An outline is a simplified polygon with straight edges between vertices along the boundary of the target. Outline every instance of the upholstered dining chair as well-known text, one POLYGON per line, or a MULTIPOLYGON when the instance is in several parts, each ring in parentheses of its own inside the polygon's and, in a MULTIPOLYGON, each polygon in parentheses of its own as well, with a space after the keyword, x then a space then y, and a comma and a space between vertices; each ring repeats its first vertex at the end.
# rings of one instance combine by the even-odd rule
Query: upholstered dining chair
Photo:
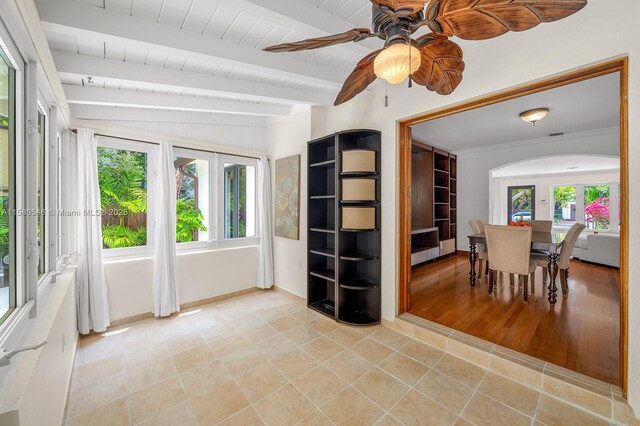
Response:
POLYGON ((531 258, 531 253, 532 231, 531 227, 516 227, 492 225, 484 225, 490 267, 489 276, 489 294, 493 293, 493 288, 494 284, 497 280, 497 271, 520 276, 520 281, 523 285, 523 297, 525 302, 528 302, 529 288, 529 276, 531 276, 531 282, 535 284, 535 272, 537 265, 531 258))
MULTIPOLYGON (((477 248, 478 258, 480 260, 479 265, 478 277, 483 278, 483 265, 485 268, 484 274, 488 276, 489 270, 489 263, 487 251, 486 247, 482 244, 477 244, 477 248)), ((484 222, 480 220, 470 220, 469 224, 472 230, 473 234, 480 234, 484 233, 484 222)))
MULTIPOLYGON (((558 262, 558 267, 560 270, 561 287, 564 295, 568 294, 569 290, 568 283, 568 279, 571 255, 576 242, 581 233, 585 229, 585 225, 580 223, 575 223, 568 231, 564 241, 561 246, 559 259, 558 262)), ((547 282, 547 276, 550 276, 549 263, 548 255, 536 253, 532 253, 531 259, 537 266, 541 266, 544 271, 544 277, 543 282, 547 282)))
POLYGON ((531 220, 531 225, 533 232, 541 232, 550 233, 552 230, 553 221, 541 220, 531 220))

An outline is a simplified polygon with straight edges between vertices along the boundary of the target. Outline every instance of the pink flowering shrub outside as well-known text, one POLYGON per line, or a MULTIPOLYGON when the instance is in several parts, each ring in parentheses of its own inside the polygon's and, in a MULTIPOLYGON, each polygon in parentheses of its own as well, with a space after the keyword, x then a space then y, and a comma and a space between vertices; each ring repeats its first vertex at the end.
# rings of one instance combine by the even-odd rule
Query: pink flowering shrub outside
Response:
POLYGON ((606 197, 601 197, 585 205, 586 222, 590 225, 589 228, 594 229, 608 229, 610 216, 610 198, 606 197))

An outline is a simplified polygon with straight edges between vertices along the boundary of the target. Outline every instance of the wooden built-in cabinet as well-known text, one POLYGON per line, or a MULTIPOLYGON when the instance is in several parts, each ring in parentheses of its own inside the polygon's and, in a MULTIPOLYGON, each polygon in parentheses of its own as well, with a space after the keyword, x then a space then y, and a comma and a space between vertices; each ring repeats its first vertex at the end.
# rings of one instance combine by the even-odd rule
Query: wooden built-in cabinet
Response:
POLYGON ((412 252, 411 264, 414 265, 456 252, 457 220, 457 163, 456 156, 447 152, 419 142, 415 141, 412 144, 412 188, 411 192, 412 208, 412 232, 411 236, 412 252))
POLYGON ((379 323, 381 318, 381 265, 380 162, 381 137, 379 132, 371 130, 343 131, 308 143, 308 195, 308 307, 339 321, 353 325, 370 325, 379 323))

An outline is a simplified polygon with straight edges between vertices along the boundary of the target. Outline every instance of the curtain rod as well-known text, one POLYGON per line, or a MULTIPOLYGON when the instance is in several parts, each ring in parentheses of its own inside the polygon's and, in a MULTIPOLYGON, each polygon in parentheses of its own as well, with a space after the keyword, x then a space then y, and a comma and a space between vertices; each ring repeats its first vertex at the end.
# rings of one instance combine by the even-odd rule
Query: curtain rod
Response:
MULTIPOLYGON (((201 152, 213 154, 218 154, 234 156, 239 157, 259 160, 260 157, 238 154, 232 154, 223 152, 194 148, 175 145, 172 147, 183 149, 201 152)), ((159 145, 159 143, 129 138, 115 136, 96 133, 93 134, 96 136, 105 137, 109 138, 129 141, 147 144, 155 145, 159 145)), ((72 129, 71 132, 77 135, 77 129, 72 129)))

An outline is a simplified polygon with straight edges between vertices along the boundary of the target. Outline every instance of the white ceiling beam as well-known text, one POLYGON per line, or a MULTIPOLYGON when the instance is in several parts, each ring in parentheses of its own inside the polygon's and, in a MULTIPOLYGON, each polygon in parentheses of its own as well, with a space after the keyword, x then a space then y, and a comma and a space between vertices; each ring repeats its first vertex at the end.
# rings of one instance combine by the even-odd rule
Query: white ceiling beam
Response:
POLYGON ((221 99, 153 93, 149 92, 103 88, 93 86, 63 85, 69 104, 98 105, 127 107, 199 112, 220 113, 243 115, 272 116, 287 116, 291 114, 291 106, 286 106, 221 99))
POLYGON ((276 75, 300 81, 341 86, 346 74, 339 70, 295 59, 285 55, 278 55, 253 48, 159 24, 149 20, 110 12, 104 9, 68 0, 36 0, 38 10, 45 32, 50 31, 81 37, 109 40, 123 44, 135 44, 147 49, 156 49, 205 60, 213 60, 223 65, 276 75))
POLYGON ((331 105, 336 94, 329 92, 303 89, 296 89, 233 79, 224 78, 197 73, 162 68, 152 66, 86 56, 57 51, 52 51, 57 69, 60 74, 78 75, 84 77, 90 76, 118 80, 129 83, 154 85, 160 91, 164 88, 171 89, 180 88, 184 90, 202 90, 213 96, 231 96, 235 98, 257 101, 274 102, 314 105, 331 105))
POLYGON ((197 112, 188 112, 120 107, 116 107, 92 105, 69 104, 73 119, 89 120, 112 121, 143 122, 157 122, 172 123, 195 124, 206 124, 236 126, 266 126, 267 122, 267 117, 234 115, 197 112))
MULTIPOLYGON (((311 37, 320 37, 344 32, 353 29, 353 25, 336 16, 305 1, 277 0, 221 0, 220 2, 239 10, 273 23, 281 25, 311 37)), ((346 43, 341 45, 359 55, 365 55, 382 46, 382 40, 374 38, 356 43, 346 43)), ((372 5, 368 5, 370 10, 372 5)))

